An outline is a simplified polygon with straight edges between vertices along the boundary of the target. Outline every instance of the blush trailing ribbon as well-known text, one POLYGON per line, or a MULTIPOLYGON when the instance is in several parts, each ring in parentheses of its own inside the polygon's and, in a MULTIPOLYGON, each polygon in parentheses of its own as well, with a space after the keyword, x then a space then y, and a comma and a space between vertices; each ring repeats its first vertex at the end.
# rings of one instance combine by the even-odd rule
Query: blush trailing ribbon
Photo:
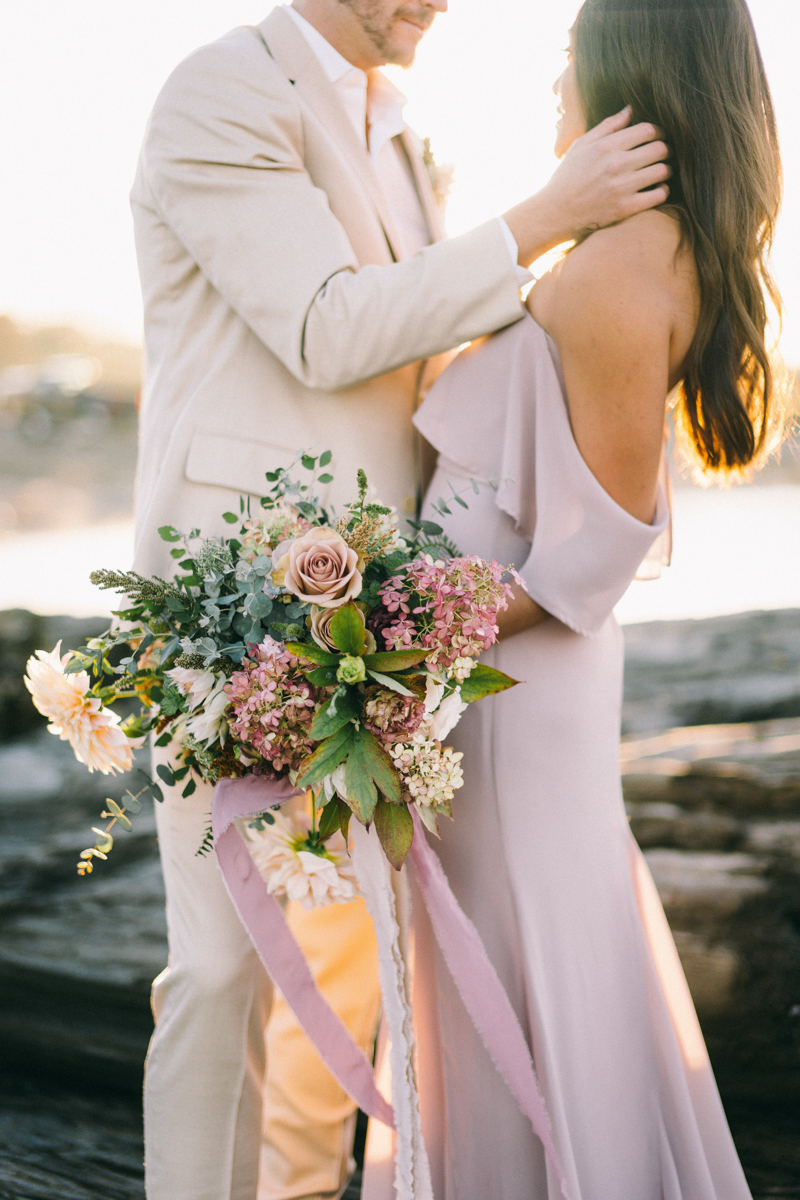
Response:
MULTIPOLYGON (((285 919, 281 906, 268 891, 234 822, 275 807, 300 794, 287 779, 273 781, 255 775, 236 780, 224 779, 215 786, 212 815, 215 852, 227 890, 264 966, 334 1077, 364 1112, 395 1129, 393 1110, 377 1089, 370 1062, 319 991, 304 956, 285 919)), ((453 894, 439 860, 426 839, 419 816, 412 808, 415 830, 410 854, 437 942, 470 1017, 489 1054, 543 1146, 565 1200, 569 1200, 565 1180, 553 1142, 549 1118, 539 1086, 531 1054, 519 1022, 496 971, 489 960, 477 929, 463 912, 453 894)))

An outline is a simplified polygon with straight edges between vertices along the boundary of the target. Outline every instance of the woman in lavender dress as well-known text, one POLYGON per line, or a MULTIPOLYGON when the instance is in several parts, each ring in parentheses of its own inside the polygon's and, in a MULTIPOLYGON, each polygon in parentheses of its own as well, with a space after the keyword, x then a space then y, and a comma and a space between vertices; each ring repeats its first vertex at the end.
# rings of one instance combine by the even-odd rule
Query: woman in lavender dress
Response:
MULTIPOLYGON (((643 561, 668 531, 669 509, 660 478, 666 398, 678 386, 678 425, 699 466, 723 476, 751 465, 767 450, 777 411, 765 341, 766 256, 780 200, 780 165, 770 96, 745 0, 586 0, 572 32, 569 63, 558 85, 561 102, 557 154, 588 128, 629 102, 636 118, 659 124, 673 149, 670 205, 585 237, 531 292, 528 317, 463 353, 439 380, 416 418, 419 429, 440 453, 429 501, 480 480, 487 485, 445 519, 446 532, 465 552, 515 563, 525 583, 500 621, 501 639, 486 661, 525 683, 469 709, 451 740, 464 752, 465 781, 435 848, 461 905, 477 926, 529 1040, 570 1200, 748 1200, 750 1194, 731 1139, 686 983, 651 877, 626 825, 617 765, 624 645, 612 611, 643 561)), ((415 904, 414 995, 422 1118, 436 1200, 554 1200, 561 1193, 539 1144, 475 1032, 437 948, 422 904, 415 904)))

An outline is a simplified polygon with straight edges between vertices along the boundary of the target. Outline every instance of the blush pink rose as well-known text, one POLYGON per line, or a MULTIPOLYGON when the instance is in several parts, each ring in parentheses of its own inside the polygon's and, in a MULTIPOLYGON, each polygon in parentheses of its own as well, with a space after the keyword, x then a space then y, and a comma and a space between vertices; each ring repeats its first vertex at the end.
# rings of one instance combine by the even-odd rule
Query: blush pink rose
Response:
POLYGON ((302 601, 323 608, 338 608, 359 594, 363 586, 358 555, 335 530, 320 526, 297 538, 283 543, 276 549, 273 561, 272 581, 277 586, 282 586, 293 593, 302 601))

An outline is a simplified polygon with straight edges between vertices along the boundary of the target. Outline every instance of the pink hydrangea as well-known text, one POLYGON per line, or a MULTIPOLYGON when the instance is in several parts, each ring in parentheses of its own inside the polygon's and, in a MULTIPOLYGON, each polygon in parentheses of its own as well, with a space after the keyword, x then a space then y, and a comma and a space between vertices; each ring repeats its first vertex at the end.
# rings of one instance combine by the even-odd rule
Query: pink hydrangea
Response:
POLYGON ((489 563, 476 556, 434 561, 429 554, 407 565, 403 574, 389 579, 380 592, 384 607, 398 614, 395 622, 382 631, 388 648, 397 649, 416 644, 430 651, 425 661, 431 670, 448 670, 466 660, 473 661, 496 641, 498 630, 496 622, 497 612, 506 608, 511 589, 503 580, 504 569, 496 560, 489 563))
POLYGON ((251 657, 243 659, 241 670, 234 673, 224 688, 232 707, 229 723, 234 738, 252 748, 277 769, 296 768, 313 747, 309 732, 317 702, 316 691, 297 668, 298 660, 281 644, 268 637, 254 649, 251 657))

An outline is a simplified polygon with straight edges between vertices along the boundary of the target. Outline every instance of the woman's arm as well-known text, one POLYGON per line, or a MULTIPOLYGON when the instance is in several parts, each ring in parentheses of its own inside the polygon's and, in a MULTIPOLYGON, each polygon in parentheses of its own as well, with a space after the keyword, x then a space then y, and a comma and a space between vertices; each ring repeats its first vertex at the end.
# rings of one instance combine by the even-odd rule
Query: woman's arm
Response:
POLYGON ((532 290, 527 302, 532 315, 555 340, 562 362, 572 430, 581 455, 605 491, 632 516, 649 525, 654 518, 667 393, 681 378, 683 365, 693 338, 697 317, 697 287, 693 258, 681 245, 679 223, 662 212, 643 214, 593 235, 575 249, 532 290))
POLYGON ((497 620, 499 631, 499 640, 504 640, 533 626, 548 618, 549 614, 527 595, 520 586, 512 586, 512 597, 509 601, 508 608, 498 613, 497 620))

